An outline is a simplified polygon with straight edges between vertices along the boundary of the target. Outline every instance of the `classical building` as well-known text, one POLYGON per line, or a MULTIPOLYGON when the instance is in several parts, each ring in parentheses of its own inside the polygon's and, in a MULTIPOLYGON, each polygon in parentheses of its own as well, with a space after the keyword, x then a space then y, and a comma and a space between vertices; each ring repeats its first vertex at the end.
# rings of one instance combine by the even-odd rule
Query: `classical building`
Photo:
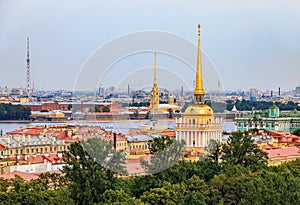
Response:
POLYGON ((77 140, 74 139, 69 135, 67 130, 56 130, 47 129, 41 126, 39 127, 31 127, 21 128, 21 129, 8 132, 6 135, 0 138, 0 162, 4 158, 12 157, 19 155, 32 155, 48 153, 55 153, 62 152, 68 149, 67 147, 73 142, 77 140))
POLYGON ((292 132, 298 129, 300 129, 300 112, 295 110, 294 111, 286 112, 280 112, 279 108, 274 103, 269 109, 265 110, 252 110, 250 114, 246 116, 241 116, 235 117, 235 130, 238 131, 247 131, 253 129, 278 130, 288 132, 292 132))
POLYGON ((184 140, 186 143, 186 147, 197 147, 202 148, 206 147, 210 140, 216 140, 221 142, 222 128, 222 120, 218 118, 214 118, 214 113, 212 108, 205 104, 205 92, 203 87, 202 74, 201 49, 200 51, 200 25, 198 25, 198 51, 197 58, 196 79, 196 83, 194 93, 194 100, 193 104, 186 109, 182 117, 183 118, 176 119, 176 128, 175 126, 177 140, 184 140))

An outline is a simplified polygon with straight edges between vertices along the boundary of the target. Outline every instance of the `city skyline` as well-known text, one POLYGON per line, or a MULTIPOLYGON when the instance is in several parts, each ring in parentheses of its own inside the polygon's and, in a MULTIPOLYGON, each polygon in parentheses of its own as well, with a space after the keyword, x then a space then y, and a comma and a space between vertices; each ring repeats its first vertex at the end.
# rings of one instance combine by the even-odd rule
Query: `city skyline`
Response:
MULTIPOLYGON (((188 4, 179 1, 165 2, 141 2, 133 0, 121 6, 114 2, 92 1, 87 3, 46 1, 42 2, 32 0, 24 2, 0 1, 0 27, 2 31, 0 35, 1 87, 26 87, 26 38, 30 36, 31 80, 38 89, 60 89, 73 90, 75 83, 85 62, 99 48, 117 38, 126 34, 144 31, 159 31, 166 32, 179 36, 196 45, 196 26, 199 22, 202 26, 201 35, 202 49, 219 77, 224 90, 248 89, 254 87, 264 90, 277 90, 279 86, 283 91, 294 90, 300 83, 297 77, 299 73, 300 35, 300 17, 297 13, 300 7, 300 3, 296 1, 254 1, 242 3, 233 0, 234 4, 200 1, 193 1, 188 4)), ((173 89, 183 86, 187 89, 192 89, 190 83, 194 75, 192 70, 176 59, 161 53, 158 57, 158 74, 158 85, 173 89), (168 84, 168 78, 170 73, 175 77, 180 75, 179 83, 168 84), (181 75, 182 70, 190 70, 181 75)), ((125 75, 133 72, 142 82, 132 87, 141 88, 145 82, 148 87, 152 84, 151 68, 153 60, 151 52, 144 52, 124 60, 117 65, 107 81, 111 81, 112 76, 118 80, 110 85, 104 81, 99 82, 108 86, 116 86, 125 75)), ((206 88, 210 90, 219 82, 215 80, 206 88)), ((204 64, 204 82, 206 77, 204 64)), ((97 88, 91 86, 91 91, 97 88)), ((126 79, 132 82, 132 78, 126 79)))

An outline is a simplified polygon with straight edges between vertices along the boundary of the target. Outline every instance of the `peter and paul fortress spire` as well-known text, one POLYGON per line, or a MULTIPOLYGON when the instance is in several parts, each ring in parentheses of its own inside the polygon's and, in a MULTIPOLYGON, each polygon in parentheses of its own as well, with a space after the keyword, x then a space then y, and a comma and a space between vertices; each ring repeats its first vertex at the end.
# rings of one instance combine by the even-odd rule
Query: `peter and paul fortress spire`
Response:
POLYGON ((157 85, 156 72, 156 53, 154 53, 154 77, 152 91, 152 95, 150 103, 150 109, 154 108, 158 108, 159 104, 159 90, 157 85))
POLYGON ((154 77, 153 86, 157 86, 156 72, 156 53, 154 53, 154 77))
POLYGON ((195 104, 204 104, 205 100, 204 101, 205 92, 203 88, 202 70, 201 52, 200 43, 200 24, 198 24, 198 44, 197 59, 196 76, 196 83, 194 93, 195 100, 195 104))

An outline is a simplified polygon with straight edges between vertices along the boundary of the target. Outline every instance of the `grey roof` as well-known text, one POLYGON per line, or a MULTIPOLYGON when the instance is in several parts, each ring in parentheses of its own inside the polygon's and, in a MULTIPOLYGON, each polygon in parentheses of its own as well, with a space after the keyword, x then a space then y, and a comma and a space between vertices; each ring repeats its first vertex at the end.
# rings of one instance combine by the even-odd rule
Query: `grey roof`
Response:
POLYGON ((130 142, 146 141, 152 140, 153 138, 147 135, 134 135, 130 136, 126 136, 127 140, 130 142))

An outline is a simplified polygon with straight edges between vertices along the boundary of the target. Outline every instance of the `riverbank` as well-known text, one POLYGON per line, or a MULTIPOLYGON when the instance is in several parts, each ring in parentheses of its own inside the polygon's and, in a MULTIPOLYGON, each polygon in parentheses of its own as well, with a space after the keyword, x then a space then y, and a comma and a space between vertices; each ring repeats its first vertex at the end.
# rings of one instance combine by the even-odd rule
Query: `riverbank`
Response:
MULTIPOLYGON (((105 122, 103 123, 110 122, 150 122, 150 120, 148 119, 106 119, 104 120, 56 120, 52 121, 42 120, 33 120, 35 121, 29 120, 0 120, 0 123, 82 123, 86 122, 91 123, 100 123, 105 122)), ((159 119, 158 122, 174 122, 177 120, 174 118, 170 119, 159 119)))

